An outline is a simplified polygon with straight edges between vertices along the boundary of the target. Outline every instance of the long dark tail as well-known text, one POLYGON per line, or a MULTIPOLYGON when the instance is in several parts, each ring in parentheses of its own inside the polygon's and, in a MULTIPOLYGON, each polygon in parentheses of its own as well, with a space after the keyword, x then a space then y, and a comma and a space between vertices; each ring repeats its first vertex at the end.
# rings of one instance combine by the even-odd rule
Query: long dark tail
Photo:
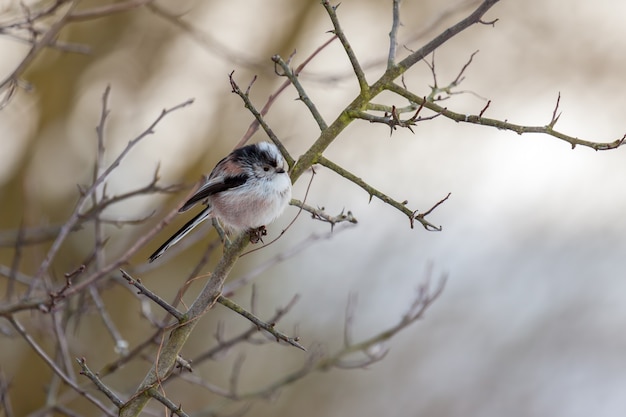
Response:
POLYGON ((188 222, 165 242, 149 257, 149 262, 152 262, 159 257, 170 247, 174 245, 178 242, 184 237, 194 228, 209 217, 211 212, 211 207, 206 207, 205 209, 193 218, 188 222))

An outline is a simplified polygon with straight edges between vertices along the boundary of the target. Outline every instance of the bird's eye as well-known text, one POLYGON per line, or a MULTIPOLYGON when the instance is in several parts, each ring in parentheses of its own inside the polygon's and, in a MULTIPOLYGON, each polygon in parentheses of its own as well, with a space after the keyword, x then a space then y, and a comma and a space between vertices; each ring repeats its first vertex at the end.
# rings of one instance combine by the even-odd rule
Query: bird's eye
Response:
POLYGON ((266 173, 267 172, 270 170, 270 167, 266 165, 263 167, 263 169, 266 173))

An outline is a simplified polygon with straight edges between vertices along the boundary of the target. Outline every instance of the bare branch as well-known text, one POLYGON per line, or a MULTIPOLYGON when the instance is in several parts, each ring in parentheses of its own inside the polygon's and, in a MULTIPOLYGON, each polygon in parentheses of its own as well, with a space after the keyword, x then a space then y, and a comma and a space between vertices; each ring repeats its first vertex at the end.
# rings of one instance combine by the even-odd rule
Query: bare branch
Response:
MULTIPOLYGON (((359 77, 359 83, 361 87, 361 92, 339 115, 299 159, 289 172, 293 183, 308 169, 319 160, 325 150, 352 121, 355 116, 349 116, 351 112, 362 111, 372 99, 385 90, 389 90, 395 79, 399 77, 417 62, 427 56, 444 43, 465 29, 479 22, 482 17, 498 0, 485 0, 473 13, 455 25, 443 32, 426 45, 410 55, 399 63, 386 71, 375 83, 368 87, 364 77, 359 77)), ((322 3, 332 19, 336 19, 335 9, 329 5, 327 0, 322 3)), ((343 42, 345 38, 342 32, 336 32, 342 42, 346 51, 351 51, 349 44, 343 42)), ((357 62, 353 65, 356 73, 363 73, 357 62)), ((356 61, 354 54, 350 53, 350 57, 356 61)), ((417 104, 421 100, 415 100, 417 104)))
POLYGON ((327 369, 330 367, 339 366, 343 367, 347 366, 352 367, 359 366, 354 363, 343 362, 347 356, 357 352, 364 352, 369 359, 362 363, 361 367, 371 363, 370 361, 378 361, 386 354, 386 350, 374 349, 422 317, 427 308, 442 294, 447 277, 443 276, 440 281, 437 287, 430 289, 430 283, 428 277, 418 288, 417 295, 408 311, 397 324, 368 339, 355 344, 352 344, 331 357, 322 360, 317 366, 322 369, 327 369))
POLYGON ((484 114, 488 108, 491 103, 491 100, 488 100, 486 104, 480 112, 478 116, 479 118, 483 117, 484 114))
POLYGON ((298 342, 298 338, 292 338, 275 329, 275 323, 266 323, 231 300, 221 295, 217 298, 217 302, 221 304, 246 318, 254 324, 259 329, 263 329, 275 337, 277 341, 283 341, 306 352, 306 349, 298 342))
MULTIPOLYGON (((558 111, 561 96, 559 91, 558 95, 554 110, 553 111, 551 120, 547 126, 550 128, 553 128, 560 117, 561 113, 559 112, 558 111)), ((480 118, 482 115, 482 111, 479 116, 480 118)))
POLYGON ((392 7, 392 26, 389 34, 390 42, 387 64, 388 69, 395 65, 396 50, 398 45, 397 40, 397 35, 398 29, 400 25, 400 14, 399 12, 400 0, 393 0, 392 7))
POLYGON ((413 228, 413 219, 418 220, 424 227, 427 231, 440 231, 442 230, 441 226, 436 226, 424 219, 424 215, 416 215, 416 211, 413 211, 407 208, 405 204, 393 199, 385 194, 372 187, 360 178, 332 162, 324 157, 320 157, 318 161, 321 165, 325 166, 362 188, 369 194, 371 200, 374 196, 405 214, 410 219, 411 228, 413 228))
POLYGON ((412 102, 420 103, 424 103, 424 107, 441 114, 445 117, 455 121, 494 127, 501 130, 509 130, 517 133, 521 135, 528 133, 542 133, 562 140, 570 144, 574 148, 578 145, 588 147, 597 150, 608 150, 620 147, 624 142, 626 135, 611 142, 596 142, 585 140, 570 136, 552 129, 551 125, 541 126, 527 126, 519 125, 499 120, 482 117, 478 115, 470 115, 457 113, 440 106, 432 102, 425 101, 420 97, 408 91, 404 88, 396 84, 392 84, 385 88, 390 91, 394 92, 412 102))
MULTIPOLYGON (((288 79, 280 85, 276 91, 269 96, 265 104, 259 113, 261 116, 265 116, 276 99, 292 82, 288 79)), ((334 35, 320 46, 293 71, 293 74, 297 77, 307 64, 313 60, 318 54, 335 40, 338 38, 334 35)), ((235 147, 242 147, 257 130, 260 124, 258 119, 256 117, 242 138, 235 147)), ((290 166, 294 163, 293 163, 288 165, 290 166)))
POLYGON ((333 230, 335 225, 339 223, 346 222, 354 224, 358 223, 357 219, 354 217, 351 211, 344 212, 344 209, 338 215, 334 216, 325 213, 324 208, 315 208, 293 198, 290 204, 300 208, 310 213, 313 219, 328 223, 331 225, 331 231, 333 230))
POLYGON ((140 293, 145 295, 166 311, 180 322, 185 321, 185 315, 176 309, 156 294, 144 286, 141 281, 137 280, 132 277, 126 272, 124 270, 120 269, 123 278, 127 280, 129 284, 134 286, 138 289, 140 293))
POLYGON ((35 341, 32 337, 18 321, 14 317, 10 317, 9 320, 12 325, 37 354, 52 370, 58 376, 75 391, 81 395, 93 404, 108 416, 113 417, 116 415, 106 407, 96 398, 84 390, 56 365, 56 364, 35 341))
POLYGON ((336 12, 338 6, 331 6, 329 0, 322 0, 322 4, 326 10, 334 27, 333 33, 338 37, 349 59, 352 66, 361 90, 361 95, 370 90, 363 70, 351 46, 340 25, 336 12))
POLYGON ((14 70, 4 80, 0 82, 0 91, 8 87, 10 91, 17 85, 19 86, 18 80, 20 76, 32 62, 41 50, 50 45, 68 21, 75 7, 77 6, 78 1, 68 1, 69 4, 61 17, 57 21, 53 23, 43 36, 38 41, 34 42, 31 48, 26 56, 14 70))
POLYGON ((478 6, 474 12, 443 32, 418 50, 411 54, 403 60, 395 67, 387 71, 389 73, 387 78, 390 82, 416 63, 420 61, 430 54, 450 39, 469 27, 477 23, 481 23, 482 16, 500 0, 485 0, 478 6))
POLYGON ((234 80, 233 75, 234 71, 229 74, 229 79, 232 90, 232 92, 240 96, 244 102, 246 108, 251 112, 262 127, 268 136, 279 149, 285 160, 290 168, 293 164, 295 160, 291 157, 282 143, 267 124, 264 120, 262 116, 254 106, 250 100, 247 92, 242 91, 234 80))
MULTIPOLYGON (((76 205, 74 211, 68 220, 63 226, 45 258, 41 263, 34 277, 35 280, 40 279, 48 268, 53 259, 68 235, 75 226, 80 217, 80 214, 87 202, 89 196, 107 179, 110 174, 121 162, 134 146, 147 136, 154 133, 154 128, 159 124, 162 119, 170 113, 192 104, 194 99, 191 99, 186 101, 168 109, 164 109, 161 113, 152 123, 149 127, 129 142, 127 146, 97 179, 79 200, 76 205)), ((106 101, 110 87, 107 87, 104 94, 103 105, 106 109, 107 105, 106 101)), ((108 114, 108 110, 103 110, 102 115, 108 114)))
MULTIPOLYGON (((237 344, 244 341, 250 341, 253 335, 257 334, 259 330, 255 325, 248 330, 227 340, 222 340, 221 338, 217 338, 219 344, 196 357, 192 361, 193 363, 198 364, 207 360, 215 359, 219 354, 228 350, 237 344)), ((269 320, 270 323, 276 323, 290 311, 298 300, 299 296, 295 295, 285 307, 277 309, 274 315, 269 320)))
POLYGON ((290 68, 288 63, 283 60, 279 55, 274 55, 271 60, 283 70, 282 74, 276 73, 279 75, 287 77, 294 86, 298 92, 300 100, 306 105, 319 127, 323 131, 328 127, 321 114, 315 105, 310 99, 296 75, 290 68))
POLYGON ((138 388, 135 396, 125 404, 124 408, 120 409, 120 416, 133 416, 138 415, 150 398, 142 394, 158 386, 165 380, 175 365, 177 357, 200 317, 213 306, 219 296, 225 280, 248 242, 245 235, 241 234, 225 251, 224 255, 219 262, 210 278, 187 312, 186 320, 174 328, 161 350, 159 359, 152 367, 138 388))
POLYGON ((106 395, 117 408, 119 408, 123 405, 123 401, 119 399, 115 393, 107 387, 95 373, 91 371, 86 362, 86 358, 76 358, 76 362, 80 365, 81 369, 81 374, 84 375, 91 380, 98 389, 100 391, 106 395))
POLYGON ((170 400, 165 396, 160 393, 156 388, 152 388, 148 391, 148 395, 155 399, 167 407, 172 413, 181 417, 189 417, 189 415, 182 410, 182 405, 177 405, 170 400))

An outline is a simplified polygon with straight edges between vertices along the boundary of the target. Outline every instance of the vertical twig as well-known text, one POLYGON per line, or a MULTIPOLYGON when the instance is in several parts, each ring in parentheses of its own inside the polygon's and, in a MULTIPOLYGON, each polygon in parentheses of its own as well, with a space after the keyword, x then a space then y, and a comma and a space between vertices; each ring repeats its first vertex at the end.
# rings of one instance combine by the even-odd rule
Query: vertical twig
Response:
POLYGON ((392 13, 392 26, 389 34, 390 42, 388 58, 387 63, 387 70, 395 65, 395 61, 397 48, 397 35, 398 29, 400 25, 400 17, 399 10, 400 0, 393 0, 392 13))
POLYGON ((299 80, 295 74, 290 68, 288 63, 283 60, 279 55, 274 55, 272 58, 273 62, 279 65, 283 71, 283 73, 290 81, 294 86, 298 92, 299 98, 307 107, 317 123, 321 131, 324 131, 328 126, 323 117, 307 94, 299 80))
POLYGON ((340 40, 352 66, 360 87, 361 94, 365 94, 369 89, 369 87, 363 70, 344 32, 340 25, 336 12, 337 6, 331 6, 329 0, 323 0, 322 3, 328 14, 334 27, 334 33, 340 40))

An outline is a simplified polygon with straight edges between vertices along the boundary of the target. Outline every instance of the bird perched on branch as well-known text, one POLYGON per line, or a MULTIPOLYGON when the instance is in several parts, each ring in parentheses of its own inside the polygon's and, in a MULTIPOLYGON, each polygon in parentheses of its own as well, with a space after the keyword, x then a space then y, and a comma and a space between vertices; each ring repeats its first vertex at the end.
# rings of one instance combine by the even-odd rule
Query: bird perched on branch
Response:
POLYGON ((170 247, 177 243, 195 227, 206 219, 216 218, 227 232, 239 232, 259 229, 272 222, 281 215, 291 198, 291 181, 284 167, 285 161, 277 147, 271 142, 261 142, 236 149, 218 163, 212 171, 206 181, 198 190, 182 207, 178 212, 184 212, 200 202, 207 207, 182 227, 149 257, 150 263, 158 258, 170 247))

